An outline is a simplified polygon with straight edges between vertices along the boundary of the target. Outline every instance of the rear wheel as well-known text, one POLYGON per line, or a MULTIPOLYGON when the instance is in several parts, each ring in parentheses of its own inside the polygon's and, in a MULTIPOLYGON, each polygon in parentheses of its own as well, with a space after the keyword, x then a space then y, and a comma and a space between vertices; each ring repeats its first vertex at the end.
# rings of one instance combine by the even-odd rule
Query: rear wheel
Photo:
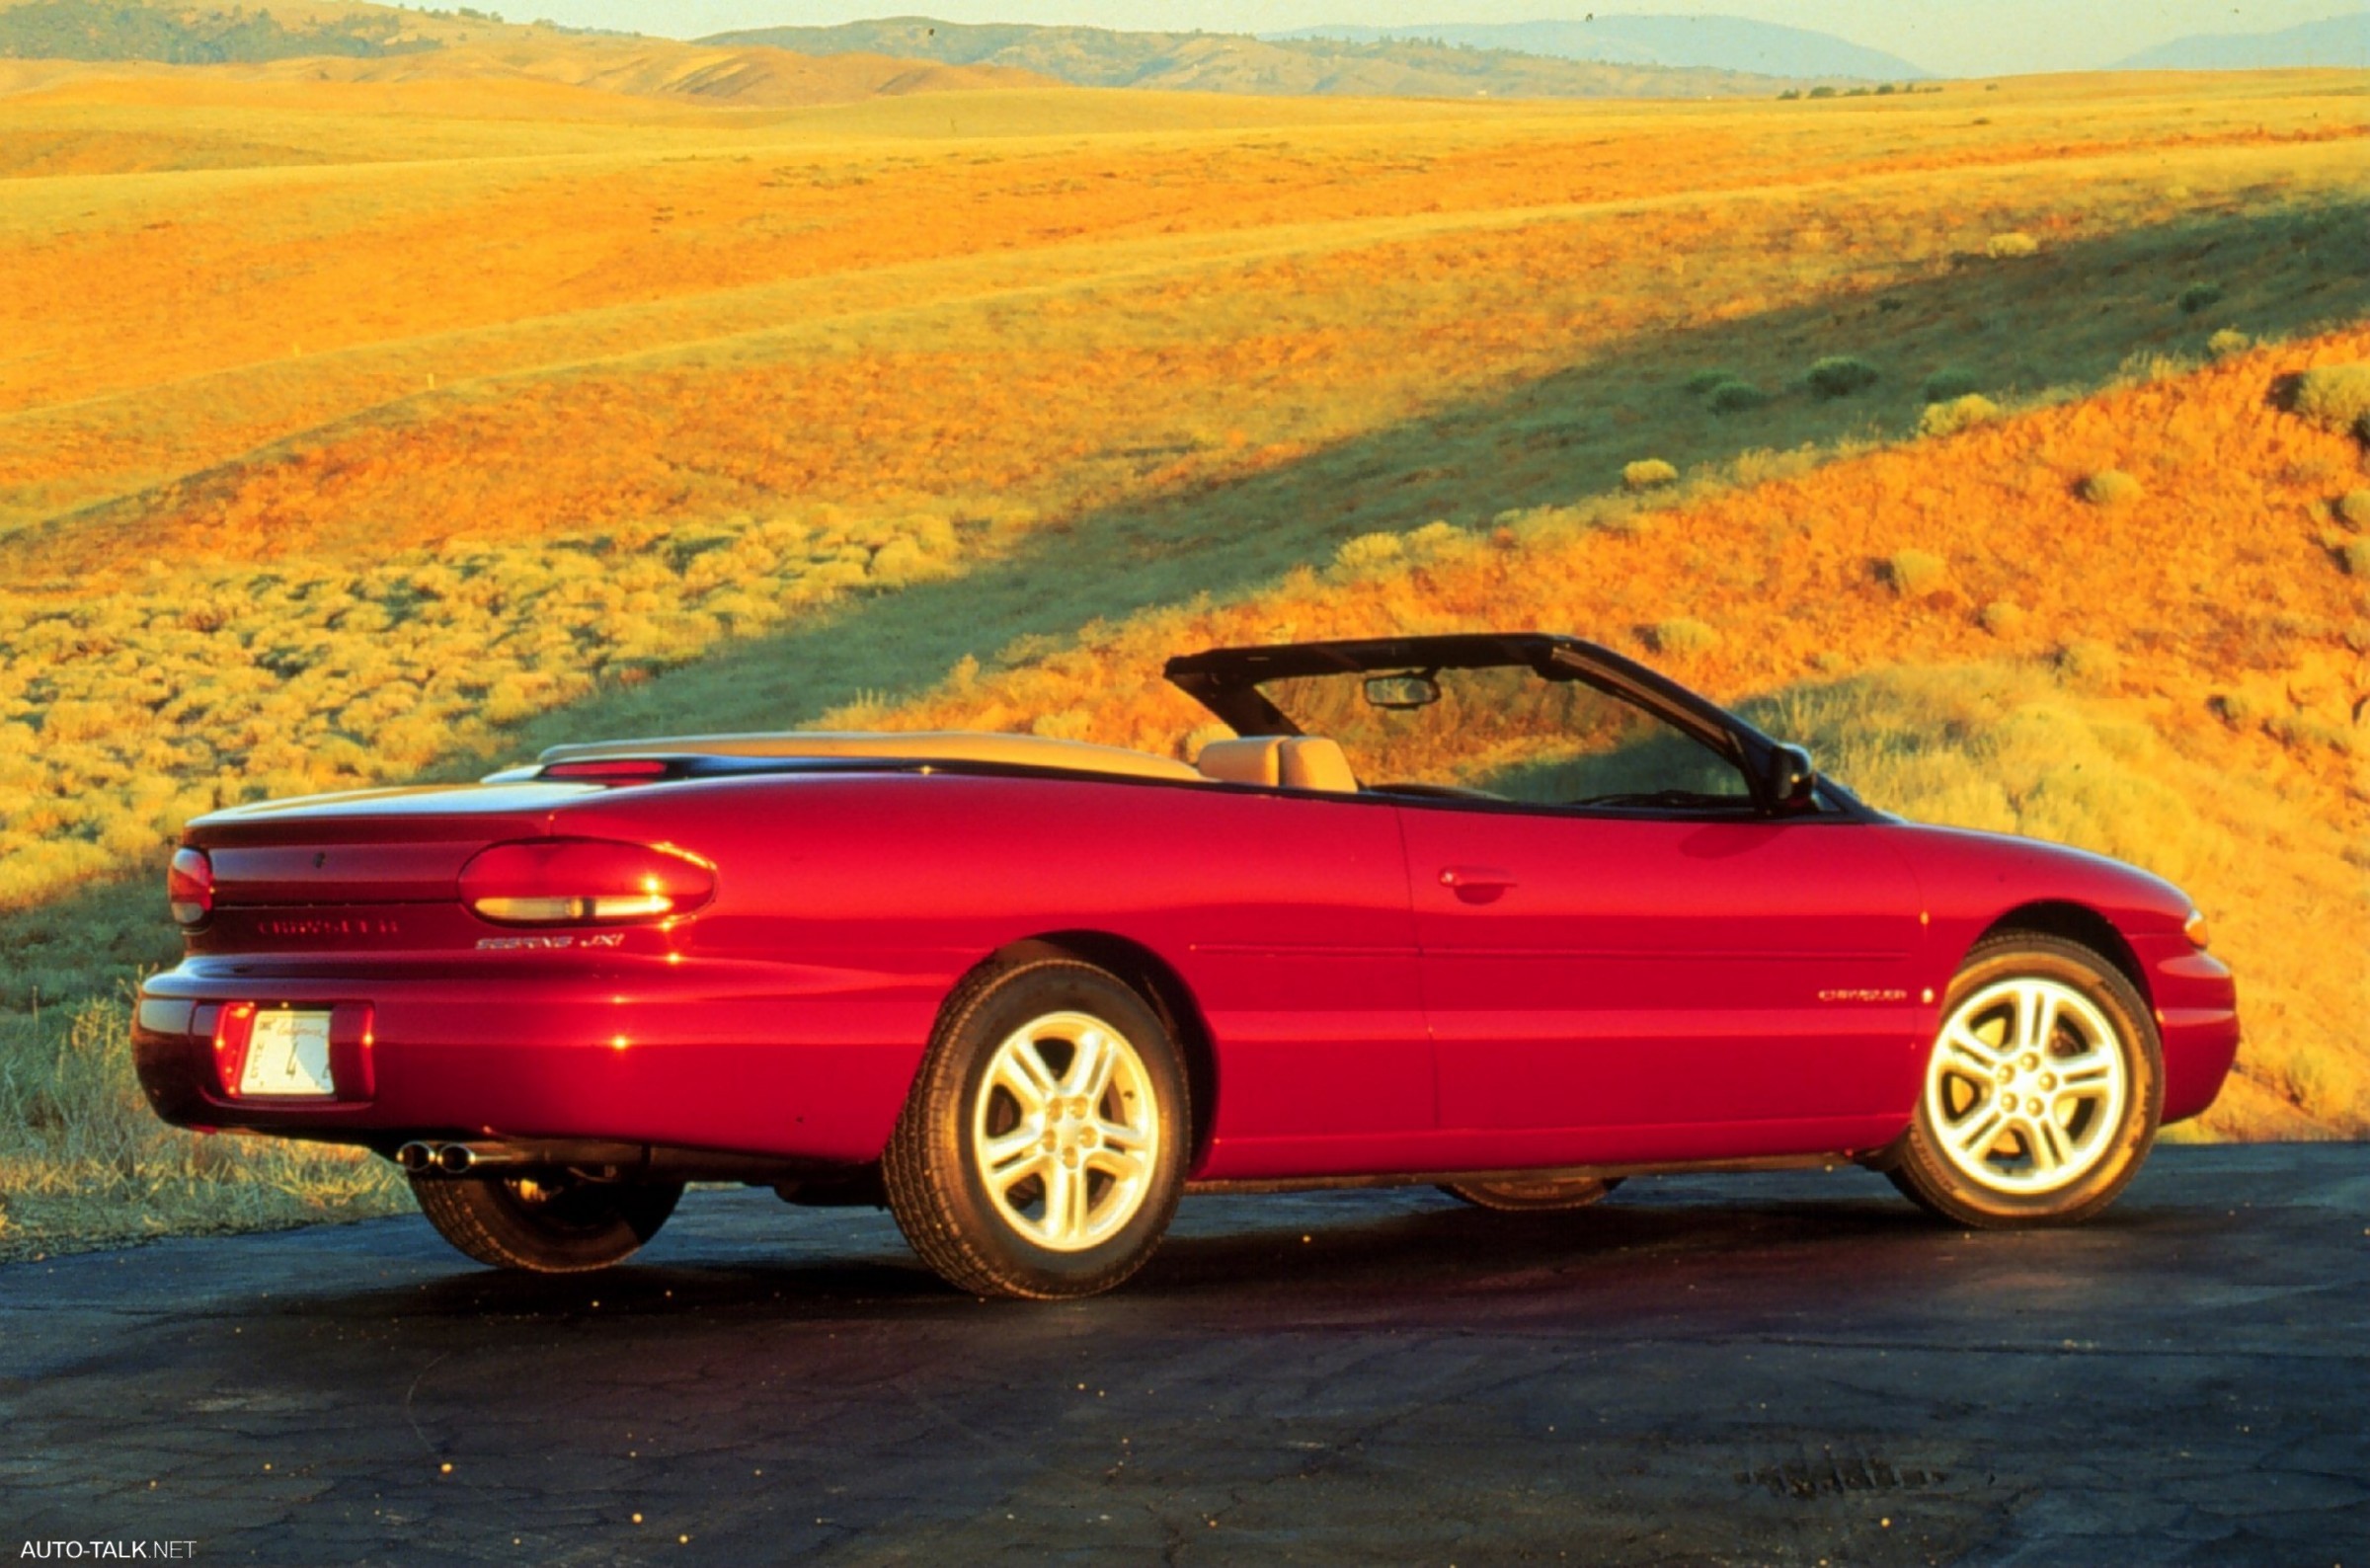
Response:
POLYGON ((1910 1130, 1888 1174, 1898 1188, 1927 1209, 1957 1223, 1987 1227, 2078 1221, 2102 1210, 2133 1178, 2154 1140, 2162 1110, 2162 1051, 2150 1011, 2123 975, 2094 951, 2061 938, 2014 933, 1979 944, 1951 983, 1910 1130))
POLYGON ((1622 1179, 1578 1177, 1525 1179, 1520 1177, 1444 1184, 1441 1190, 1464 1202, 1485 1209, 1503 1212, 1553 1212, 1585 1208, 1602 1201, 1622 1179))
POLYGON ((539 1173, 532 1176, 473 1178, 412 1176, 411 1186, 423 1212, 445 1240, 470 1258, 494 1267, 539 1273, 584 1272, 603 1268, 629 1257, 658 1232, 680 1199, 682 1184, 597 1182, 563 1173, 539 1173))
POLYGON ((985 972, 956 991, 883 1159, 891 1212, 922 1260, 956 1287, 980 1295, 1046 1299, 1086 1295, 1111 1289, 1137 1271, 1156 1248, 1181 1193, 1190 1137, 1185 1072, 1161 1019, 1125 983, 1094 966, 1070 959, 1044 959, 985 972))

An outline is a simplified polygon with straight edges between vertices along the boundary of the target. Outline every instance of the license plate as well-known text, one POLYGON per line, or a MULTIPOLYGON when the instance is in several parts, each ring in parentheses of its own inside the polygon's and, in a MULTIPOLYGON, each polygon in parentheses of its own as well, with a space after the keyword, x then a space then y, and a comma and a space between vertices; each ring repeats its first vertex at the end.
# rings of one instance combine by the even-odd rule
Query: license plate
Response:
POLYGON ((241 1095, 330 1097, 336 1094, 330 1059, 330 1011, 260 1010, 255 1014, 239 1085, 241 1095))

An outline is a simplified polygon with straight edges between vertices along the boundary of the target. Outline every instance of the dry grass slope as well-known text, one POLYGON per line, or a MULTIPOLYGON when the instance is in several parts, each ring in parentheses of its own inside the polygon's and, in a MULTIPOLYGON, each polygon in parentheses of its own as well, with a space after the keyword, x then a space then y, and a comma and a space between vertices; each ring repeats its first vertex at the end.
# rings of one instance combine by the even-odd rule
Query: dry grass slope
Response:
POLYGON ((1572 624, 1651 647, 1719 690, 1789 703, 1830 749, 1879 732, 1898 743, 1844 769, 1908 806, 2096 841, 2157 822, 2136 857, 2187 866, 2248 976, 2257 1044, 2221 1133, 2357 1127, 2360 1002, 2282 935, 2359 926, 2358 594, 2369 571, 2352 435, 2265 404, 2267 380, 2365 359, 2358 334, 2283 349, 2297 332, 2370 313, 2359 76, 2055 82, 1849 102, 1653 106, 1305 101, 1014 88, 912 94, 861 61, 837 105, 797 67, 491 26, 429 56, 196 69, 0 61, 0 1246, 290 1218, 388 1199, 366 1168, 180 1139, 143 1121, 122 1060, 122 983, 169 949, 148 879, 183 818, 228 799, 469 770, 557 739, 803 721, 866 692, 879 712, 954 673, 917 715, 1173 745, 1197 720, 1132 683, 1177 645, 1385 625, 1572 624), (2111 467, 2142 487, 2131 505, 2089 507, 2075 485, 2111 467), (1852 386, 1822 398, 1807 377, 1824 358, 1864 365, 1852 386), (2015 419, 2117 378, 2125 390, 2061 414, 2015 419), (1623 469, 1654 459, 1673 480, 1630 496, 1623 469))

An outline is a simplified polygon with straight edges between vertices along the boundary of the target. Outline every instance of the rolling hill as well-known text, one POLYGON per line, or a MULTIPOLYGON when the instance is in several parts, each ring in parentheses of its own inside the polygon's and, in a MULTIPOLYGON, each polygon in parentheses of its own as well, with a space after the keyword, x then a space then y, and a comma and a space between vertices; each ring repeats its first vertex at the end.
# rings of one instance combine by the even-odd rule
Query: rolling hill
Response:
MULTIPOLYGON (((245 68, 258 80, 299 79, 376 84, 454 83, 479 88, 508 81, 755 108, 801 107, 920 93, 975 92, 1047 84, 1045 78, 1017 69, 845 52, 822 59, 764 46, 715 47, 632 35, 560 28, 547 23, 517 26, 473 11, 419 12, 347 0, 296 0, 273 10, 111 3, 107 0, 27 0, 0 10, 0 59, 30 62, 128 62, 245 68)), ((19 66, 0 79, 0 90, 25 90, 76 75, 19 66)))
POLYGON ((1790 78, 1909 81, 1931 74, 1901 57, 1812 30, 1726 16, 1631 16, 1591 14, 1584 19, 1494 24, 1450 23, 1391 27, 1326 26, 1265 36, 1277 41, 1334 39, 1362 42, 1428 40, 1465 47, 1617 64, 1717 69, 1790 78))
POLYGON ((718 45, 767 45, 818 55, 867 51, 962 64, 1015 67, 1084 87, 1304 96, 1563 98, 1770 96, 1787 83, 1732 70, 1565 59, 1496 47, 1468 47, 1409 38, 1354 41, 1328 37, 1262 39, 1233 34, 1117 31, 1098 28, 957 24, 909 16, 826 27, 778 27, 719 33, 700 41, 718 45))

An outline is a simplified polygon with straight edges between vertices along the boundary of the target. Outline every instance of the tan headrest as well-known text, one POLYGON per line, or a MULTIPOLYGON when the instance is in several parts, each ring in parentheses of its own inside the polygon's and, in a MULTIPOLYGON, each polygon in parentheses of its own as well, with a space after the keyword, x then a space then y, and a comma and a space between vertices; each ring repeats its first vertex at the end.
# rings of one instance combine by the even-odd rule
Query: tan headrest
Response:
POLYGON ((1196 768, 1203 776, 1216 781, 1275 788, 1281 781, 1280 753, 1285 744, 1284 738, 1254 737, 1246 739, 1214 742, 1205 745, 1196 759, 1196 768))
POLYGON ((1280 780, 1284 788, 1326 792, 1356 793, 1359 787, 1353 770, 1340 745, 1329 738, 1304 737, 1287 739, 1281 745, 1280 780))

